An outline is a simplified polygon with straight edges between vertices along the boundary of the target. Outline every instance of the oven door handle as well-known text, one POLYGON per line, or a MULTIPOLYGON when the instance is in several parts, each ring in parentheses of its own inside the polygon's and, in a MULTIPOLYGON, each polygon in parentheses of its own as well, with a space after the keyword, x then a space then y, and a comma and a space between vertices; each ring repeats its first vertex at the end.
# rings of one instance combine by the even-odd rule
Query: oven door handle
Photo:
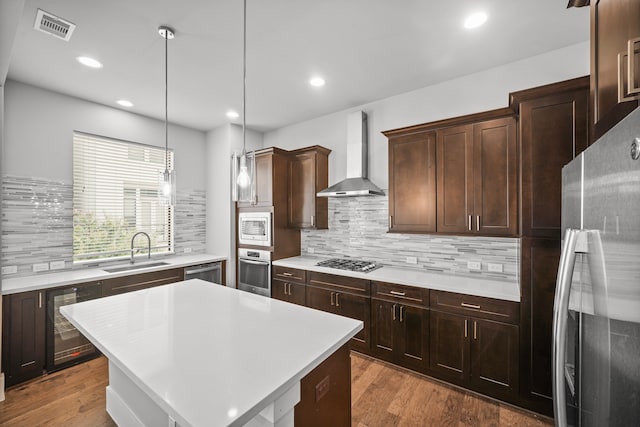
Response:
POLYGON ((257 265, 265 266, 270 265, 270 262, 258 261, 251 260, 243 258, 240 258, 240 261, 243 262, 250 264, 257 265))
POLYGON ((215 265, 217 266, 206 267, 190 270, 185 270, 184 274, 187 275, 197 274, 211 271, 215 271, 220 269, 220 265, 215 265))

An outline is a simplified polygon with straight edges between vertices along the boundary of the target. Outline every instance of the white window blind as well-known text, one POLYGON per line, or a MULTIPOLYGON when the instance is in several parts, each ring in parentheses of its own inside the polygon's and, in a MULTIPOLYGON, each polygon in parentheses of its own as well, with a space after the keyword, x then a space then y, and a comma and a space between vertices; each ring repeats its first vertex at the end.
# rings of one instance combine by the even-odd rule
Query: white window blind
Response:
MULTIPOLYGON (((164 148, 117 140, 78 132, 74 132, 73 151, 73 257, 75 262, 129 257, 131 253, 131 238, 138 231, 145 231, 151 238, 152 253, 173 252, 173 208, 164 203, 158 193, 160 172, 164 171, 166 161, 164 148)), ((146 252, 147 242, 145 236, 138 236, 134 246, 146 252)), ((173 152, 169 151, 169 167, 173 167, 173 152)))

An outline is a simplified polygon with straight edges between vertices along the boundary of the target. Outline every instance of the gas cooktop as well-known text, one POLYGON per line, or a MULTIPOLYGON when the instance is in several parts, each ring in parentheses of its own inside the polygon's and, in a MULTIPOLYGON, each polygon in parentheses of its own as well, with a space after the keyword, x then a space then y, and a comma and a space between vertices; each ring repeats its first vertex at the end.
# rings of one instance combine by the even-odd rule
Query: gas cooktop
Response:
POLYGON ((339 269, 366 273, 378 268, 382 267, 371 261, 360 260, 356 259, 346 258, 333 258, 331 259, 325 260, 317 263, 316 265, 319 266, 339 269))

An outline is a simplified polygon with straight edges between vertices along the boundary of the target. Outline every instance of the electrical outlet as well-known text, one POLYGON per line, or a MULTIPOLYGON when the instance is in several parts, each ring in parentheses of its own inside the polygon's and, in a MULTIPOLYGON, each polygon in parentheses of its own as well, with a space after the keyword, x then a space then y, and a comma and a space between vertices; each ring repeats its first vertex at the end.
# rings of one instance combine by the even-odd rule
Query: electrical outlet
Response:
POLYGON ((492 263, 488 263, 488 271, 493 272, 498 272, 502 273, 503 271, 503 266, 502 264, 492 263))
POLYGON ((2 267, 2 274, 16 274, 17 272, 17 266, 13 265, 14 266, 6 266, 2 267))
POLYGON ((47 263, 39 263, 37 264, 33 264, 32 271, 35 273, 39 272, 48 271, 49 269, 49 264, 47 263))
POLYGON ((190 253, 192 252, 192 248, 187 247, 185 248, 184 249, 184 253, 190 253))
POLYGON ((65 267, 65 261, 57 261, 53 262, 50 262, 49 265, 49 269, 52 270, 64 269, 65 267))
POLYGON ((417 257, 406 257, 406 263, 409 264, 417 264, 417 257))
POLYGON ((479 261, 468 261, 467 264, 467 268, 470 270, 481 270, 481 262, 479 261))
POLYGON ((315 253, 315 249, 311 247, 308 248, 308 253, 313 254, 315 253))

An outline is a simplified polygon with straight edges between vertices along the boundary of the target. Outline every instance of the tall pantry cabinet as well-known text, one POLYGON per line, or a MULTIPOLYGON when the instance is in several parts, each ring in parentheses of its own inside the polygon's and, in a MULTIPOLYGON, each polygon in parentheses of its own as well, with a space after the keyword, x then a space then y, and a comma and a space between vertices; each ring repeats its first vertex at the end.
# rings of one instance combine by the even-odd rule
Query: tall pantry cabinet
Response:
POLYGON ((548 415, 553 415, 551 382, 552 376, 552 321, 557 269, 559 261, 561 244, 561 168, 587 147, 589 139, 589 76, 517 92, 511 94, 511 107, 519 113, 519 130, 521 146, 521 281, 520 328, 521 356, 520 389, 523 406, 548 415))

